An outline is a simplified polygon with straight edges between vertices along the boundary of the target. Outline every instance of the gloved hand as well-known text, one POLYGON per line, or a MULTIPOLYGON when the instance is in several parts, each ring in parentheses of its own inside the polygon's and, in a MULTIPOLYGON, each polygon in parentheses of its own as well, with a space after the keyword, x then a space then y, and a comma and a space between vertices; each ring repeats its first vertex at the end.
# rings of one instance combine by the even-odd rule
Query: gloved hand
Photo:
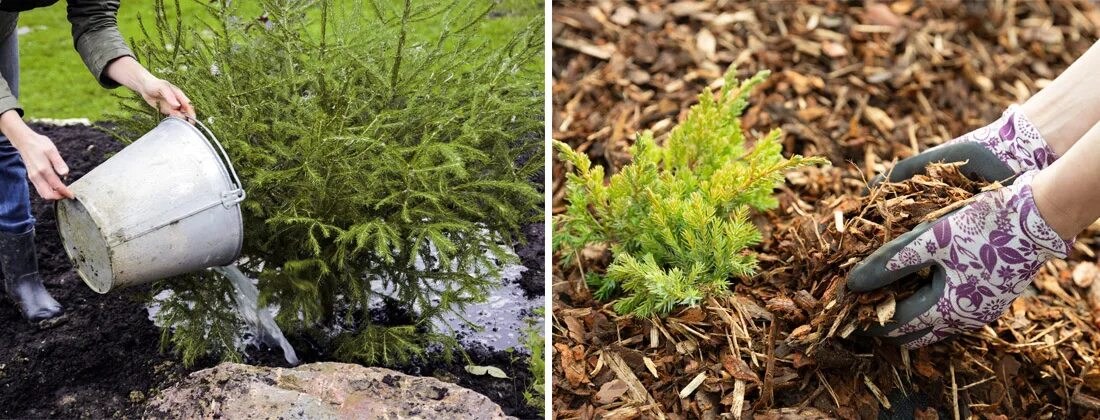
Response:
MULTIPOLYGON (((929 149, 919 154, 899 161, 888 176, 891 182, 903 181, 918 173, 922 173, 927 164, 935 162, 968 162, 959 168, 963 174, 972 180, 997 181, 1005 181, 1026 171, 1045 168, 1055 161, 1056 156, 1038 131, 1016 105, 1012 105, 994 122, 941 145, 929 149)), ((874 185, 882 180, 884 176, 878 175, 870 185, 874 185)))
POLYGON ((975 330, 997 319, 1025 289, 1044 262, 1052 258, 1066 258, 1073 242, 1061 239, 1037 211, 1030 186, 1031 180, 1038 171, 1028 171, 1019 176, 1011 186, 979 194, 973 202, 935 221, 922 224, 883 246, 848 273, 847 285, 850 290, 860 292, 882 288, 926 267, 932 268, 931 284, 924 285, 912 296, 897 303, 893 321, 867 330, 867 334, 888 337, 910 348, 924 346, 958 332, 975 330))

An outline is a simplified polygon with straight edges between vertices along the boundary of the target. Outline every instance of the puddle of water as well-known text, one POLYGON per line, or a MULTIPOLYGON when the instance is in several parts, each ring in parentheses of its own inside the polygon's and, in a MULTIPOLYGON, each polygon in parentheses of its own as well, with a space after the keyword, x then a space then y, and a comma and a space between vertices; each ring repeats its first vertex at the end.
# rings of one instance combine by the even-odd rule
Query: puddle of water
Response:
MULTIPOLYGON (((524 331, 528 326, 528 319, 534 316, 534 312, 543 306, 542 298, 528 299, 517 281, 528 268, 518 264, 510 264, 501 268, 497 286, 490 290, 490 294, 484 302, 467 305, 461 316, 448 312, 440 319, 433 319, 433 325, 437 331, 454 331, 462 335, 462 342, 469 344, 475 343, 482 344, 494 351, 501 351, 509 349, 525 349, 525 338, 524 331)), ((379 294, 391 297, 397 296, 394 288, 381 279, 371 280, 371 289, 379 294)), ((382 297, 371 299, 371 308, 382 307, 382 297)), ((540 318, 535 326, 541 332, 543 322, 540 318)), ((417 268, 425 269, 423 262, 418 260, 416 264, 417 268)), ((438 303, 438 298, 432 298, 432 303, 438 303)))
MULTIPOLYGON (((455 314, 447 313, 442 320, 436 320, 435 325, 441 332, 450 329, 464 332, 464 340, 483 344, 494 350, 518 349, 525 348, 524 342, 526 338, 524 332, 528 326, 527 319, 533 317, 536 310, 543 306, 543 299, 527 299, 517 280, 528 269, 521 265, 510 265, 502 268, 501 286, 493 290, 485 302, 467 306, 463 317, 474 325, 481 327, 480 332, 474 329, 455 314)), ((543 331, 541 318, 535 326, 539 331, 543 331)))

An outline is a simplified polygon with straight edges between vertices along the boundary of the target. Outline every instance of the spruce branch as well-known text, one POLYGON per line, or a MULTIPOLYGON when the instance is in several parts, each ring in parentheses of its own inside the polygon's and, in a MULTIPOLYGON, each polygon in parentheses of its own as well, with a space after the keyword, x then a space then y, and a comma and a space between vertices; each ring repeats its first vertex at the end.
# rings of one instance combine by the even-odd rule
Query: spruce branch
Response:
MULTIPOLYGON (((346 332, 330 340, 349 359, 395 363, 432 354, 415 350, 452 341, 429 322, 485 299, 502 267, 515 261, 506 246, 521 236, 521 226, 542 209, 542 193, 528 179, 532 169, 517 163, 533 149, 530 132, 541 132, 542 75, 525 71, 542 57, 541 25, 522 26, 505 43, 483 43, 489 1, 424 2, 259 0, 266 25, 227 1, 206 4, 211 24, 188 21, 162 0, 157 0, 152 22, 141 21, 144 37, 131 43, 141 61, 187 91, 202 119, 221 139, 249 194, 242 206, 245 233, 243 270, 258 281, 261 302, 279 307, 276 320, 282 329, 327 338, 317 331, 334 328, 346 332), (384 294, 399 299, 409 318, 394 325, 376 325, 369 315, 370 303, 384 294), (461 31, 439 29, 444 18, 464 23, 461 31), (372 338, 386 342, 376 348, 372 338)), ((199 274, 159 282, 153 292, 169 291, 158 317, 165 326, 163 343, 183 354, 187 363, 210 352, 227 358, 240 358, 238 338, 243 324, 232 309, 231 289, 224 280, 199 274)), ((129 142, 156 126, 162 118, 133 95, 126 99, 127 114, 116 116, 116 135, 129 142)))

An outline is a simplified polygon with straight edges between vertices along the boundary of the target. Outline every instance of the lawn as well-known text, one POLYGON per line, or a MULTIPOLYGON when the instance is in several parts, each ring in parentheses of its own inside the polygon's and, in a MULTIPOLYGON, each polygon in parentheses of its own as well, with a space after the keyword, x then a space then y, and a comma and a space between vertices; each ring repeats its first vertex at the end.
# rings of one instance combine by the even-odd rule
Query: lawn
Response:
MULTIPOLYGON (((124 88, 112 92, 102 89, 87 70, 73 47, 70 29, 62 2, 51 7, 37 9, 21 14, 19 23, 21 66, 21 101, 28 118, 88 118, 94 121, 119 109, 117 94, 129 94, 124 88)), ((499 0, 493 18, 487 20, 480 29, 492 43, 504 43, 512 33, 532 19, 541 16, 543 8, 540 1, 499 0)), ((138 16, 152 17, 152 0, 123 1, 118 17, 120 31, 128 40, 141 35, 138 16)), ((181 8, 186 19, 202 19, 207 13, 197 0, 181 0, 181 8)), ((422 34, 430 32, 439 22, 421 22, 422 34)), ((351 3, 356 0, 335 0, 336 5, 351 3)), ((246 3, 256 9, 257 16, 261 13, 255 3, 246 3)), ((486 4, 491 0, 480 0, 486 4)))

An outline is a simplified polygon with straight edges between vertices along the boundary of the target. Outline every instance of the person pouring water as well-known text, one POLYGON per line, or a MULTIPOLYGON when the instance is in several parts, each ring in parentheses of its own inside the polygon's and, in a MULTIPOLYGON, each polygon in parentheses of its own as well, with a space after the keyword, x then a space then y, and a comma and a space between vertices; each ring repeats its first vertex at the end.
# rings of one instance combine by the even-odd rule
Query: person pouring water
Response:
MULTIPOLYGON (((0 265, 6 293, 18 306, 26 319, 35 322, 59 316, 64 309, 46 290, 38 274, 35 243, 35 220, 31 212, 28 180, 42 199, 55 200, 75 197, 61 179, 69 173, 67 165, 50 139, 33 131, 22 119, 24 112, 18 100, 19 64, 17 26, 19 12, 54 5, 59 0, 0 0, 0 83, 0 160, 0 265)), ((75 48, 92 74, 103 87, 109 89, 124 86, 141 95, 147 103, 165 115, 194 118, 195 112, 188 98, 178 87, 153 75, 137 61, 118 30, 116 17, 120 2, 116 0, 67 0, 67 11, 75 48)))

